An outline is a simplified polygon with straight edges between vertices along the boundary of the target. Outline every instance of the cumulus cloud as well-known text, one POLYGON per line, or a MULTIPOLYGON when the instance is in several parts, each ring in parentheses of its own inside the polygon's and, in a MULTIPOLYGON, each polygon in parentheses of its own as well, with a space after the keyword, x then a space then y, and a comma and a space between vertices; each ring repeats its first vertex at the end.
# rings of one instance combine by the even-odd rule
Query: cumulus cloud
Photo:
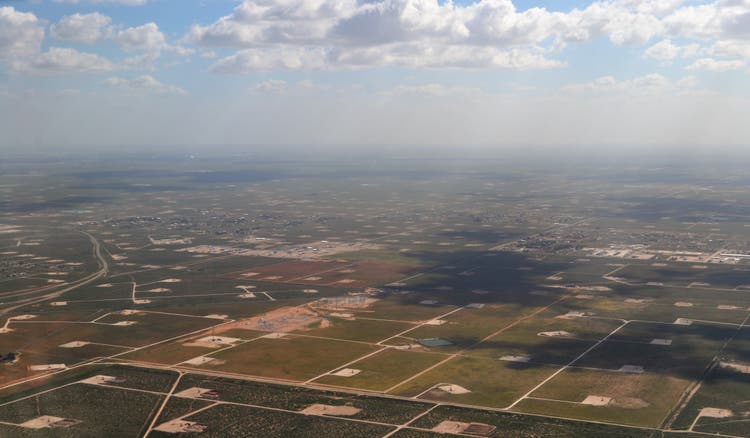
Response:
POLYGON ((20 57, 32 55, 38 52, 45 33, 43 25, 40 21, 33 13, 21 12, 16 10, 10 6, 0 7, 0 59, 4 59, 14 57, 20 57))
POLYGON ((670 39, 665 39, 647 48, 644 54, 645 57, 665 62, 674 60, 674 59, 679 57, 686 58, 697 56, 700 51, 700 46, 697 44, 692 44, 684 46, 675 45, 670 39))
POLYGON ((165 36, 159 29, 157 23, 151 22, 143 25, 128 28, 118 31, 114 38, 115 42, 125 51, 143 50, 144 51, 160 51, 168 47, 165 36))
POLYGON ((145 75, 130 79, 119 77, 114 77, 108 78, 105 82, 105 84, 111 87, 152 94, 165 95, 186 95, 187 91, 182 88, 172 85, 165 84, 157 80, 153 77, 149 75, 145 75))
POLYGON ((565 62, 549 58, 567 45, 603 37, 618 45, 644 45, 661 36, 661 41, 648 48, 644 56, 662 61, 697 56, 706 42, 743 41, 750 38, 750 0, 717 0, 699 5, 682 0, 602 0, 565 12, 557 12, 537 7, 519 11, 511 0, 481 0, 464 4, 432 0, 244 0, 229 14, 211 23, 194 25, 183 38, 183 42, 200 45, 238 48, 239 52, 217 61, 212 70, 218 72, 246 72, 270 69, 313 69, 391 66, 395 65, 419 68, 500 68, 523 69, 561 67, 565 62), (672 43, 677 38, 696 40, 683 45, 672 43))
POLYGON ((10 63, 11 70, 18 72, 36 74, 62 73, 83 72, 101 72, 113 70, 114 66, 112 62, 96 54, 80 52, 71 48, 50 47, 47 51, 28 58, 19 60, 15 60, 10 63))
POLYGON ((50 34, 57 39, 93 44, 112 35, 111 17, 96 12, 88 14, 82 14, 78 13, 71 15, 63 16, 57 23, 50 25, 50 34))
POLYGON ((235 73, 276 70, 318 70, 324 67, 327 54, 325 50, 316 48, 311 49, 292 47, 284 47, 271 50, 261 49, 246 49, 220 60, 211 67, 212 71, 219 73, 235 73))
POLYGON ((531 49, 515 48, 508 50, 470 45, 434 47, 427 43, 403 43, 380 46, 339 49, 330 49, 319 47, 299 47, 286 45, 272 48, 258 48, 242 50, 218 61, 210 69, 217 73, 246 73, 258 71, 287 70, 298 70, 351 69, 378 66, 398 66, 416 68, 449 68, 476 69, 491 68, 520 70, 562 67, 563 62, 547 59, 539 49, 531 49))
POLYGON ((164 51, 168 51, 176 53, 180 55, 190 55, 195 51, 179 45, 172 45, 168 43, 165 36, 160 30, 157 24, 153 22, 150 22, 145 24, 120 30, 113 36, 115 42, 126 52, 139 51, 158 54, 164 51))
POLYGON ((745 67, 746 63, 742 60, 718 60, 711 58, 702 58, 697 60, 686 68, 689 70, 700 70, 714 72, 724 72, 738 70, 745 67))

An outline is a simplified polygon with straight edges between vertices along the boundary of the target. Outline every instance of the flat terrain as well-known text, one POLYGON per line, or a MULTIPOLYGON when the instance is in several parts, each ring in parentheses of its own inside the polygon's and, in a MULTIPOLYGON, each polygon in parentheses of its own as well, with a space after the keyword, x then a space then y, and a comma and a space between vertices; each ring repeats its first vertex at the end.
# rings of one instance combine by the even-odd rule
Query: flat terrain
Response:
POLYGON ((750 357, 750 197, 744 172, 731 166, 696 168, 685 166, 544 166, 488 160, 387 160, 377 168, 332 157, 305 171, 296 160, 217 159, 200 162, 171 159, 128 158, 121 163, 71 160, 60 166, 37 164, 31 177, 25 161, 0 163, 0 314, 0 436, 247 436, 358 436, 429 437, 447 433, 468 436, 540 436, 689 437, 716 434, 727 437, 749 437, 750 357))

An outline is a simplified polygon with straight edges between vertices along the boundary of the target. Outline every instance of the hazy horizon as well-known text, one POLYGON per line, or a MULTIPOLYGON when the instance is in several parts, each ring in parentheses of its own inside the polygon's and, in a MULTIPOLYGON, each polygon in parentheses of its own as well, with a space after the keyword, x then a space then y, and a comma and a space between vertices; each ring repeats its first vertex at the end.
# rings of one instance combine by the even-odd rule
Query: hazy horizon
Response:
POLYGON ((53 1, 0 1, 0 148, 6 150, 54 150, 82 146, 113 149, 121 145, 158 147, 226 144, 239 145, 473 145, 492 148, 519 145, 621 145, 642 147, 680 145, 710 149, 710 145, 747 146, 750 130, 745 118, 750 111, 750 20, 750 0, 647 0, 566 1, 494 0, 444 2, 435 0, 330 1, 310 0, 209 1, 145 0, 57 0, 53 1))

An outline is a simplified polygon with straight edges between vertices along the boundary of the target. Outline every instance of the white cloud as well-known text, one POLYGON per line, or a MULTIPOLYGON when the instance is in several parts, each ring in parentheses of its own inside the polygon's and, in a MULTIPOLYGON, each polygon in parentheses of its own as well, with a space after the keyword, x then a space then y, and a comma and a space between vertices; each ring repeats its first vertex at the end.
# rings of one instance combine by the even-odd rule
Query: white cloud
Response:
POLYGON ((211 70, 217 73, 234 73, 276 70, 319 70, 325 66, 325 60, 328 55, 324 49, 311 49, 292 47, 284 47, 275 49, 246 49, 220 60, 212 66, 211 70))
POLYGON ((100 72, 113 70, 114 66, 110 61, 96 54, 80 52, 71 48, 50 47, 47 51, 25 59, 12 61, 10 65, 11 69, 16 72, 37 74, 82 72, 100 72))
POLYGON ((750 38, 750 3, 746 0, 718 0, 704 4, 687 6, 678 9, 663 19, 663 23, 670 34, 691 38, 706 39, 733 39, 738 38, 745 39, 750 38))
MULTIPOLYGON (((131 27, 118 31, 114 36, 114 40, 125 52, 138 51, 142 51, 159 55, 163 51, 168 51, 173 52, 179 55, 190 55, 194 53, 194 50, 178 45, 172 45, 167 43, 165 35, 159 29, 158 25, 154 22, 150 22, 139 26, 131 27)), ((159 57, 157 55, 154 59, 159 57)))
POLYGON ((149 75, 145 75, 130 79, 119 77, 114 77, 108 78, 105 82, 105 84, 111 87, 125 89, 132 91, 151 93, 161 95, 167 95, 171 94, 178 95, 184 95, 188 94, 185 90, 177 86, 165 84, 157 80, 153 77, 149 75))
POLYGON ((151 22, 140 26, 132 27, 118 31, 114 38, 116 43, 125 51, 130 51, 139 50, 157 52, 162 50, 168 47, 164 34, 159 29, 157 23, 151 22))
POLYGON ((287 82, 283 80, 278 80, 273 79, 265 81, 258 84, 254 87, 254 90, 264 92, 282 92, 287 90, 288 86, 287 82))
POLYGON ((750 59, 750 41, 732 40, 722 40, 715 43, 710 47, 709 52, 711 55, 715 56, 750 59))
POLYGON ((665 39, 649 47, 644 53, 645 57, 665 62, 671 61, 678 57, 688 58, 697 56, 700 52, 700 46, 697 44, 692 44, 684 46, 675 45, 670 39, 665 39))
POLYGON ((415 68, 445 68, 478 69, 492 68, 521 70, 562 67, 564 63, 554 60, 547 59, 539 49, 518 49, 502 50, 489 47, 464 45, 460 46, 433 46, 427 43, 399 43, 386 45, 337 49, 299 47, 286 45, 272 48, 245 49, 218 61, 210 69, 217 73, 246 73, 258 71, 287 70, 307 71, 312 70, 364 68, 378 66, 399 66, 415 68))
POLYGON ((32 13, 20 12, 9 6, 0 7, 0 59, 15 57, 20 57, 33 55, 39 51, 41 43, 44 37, 44 27, 38 18, 32 13))
POLYGON ((81 14, 77 13, 72 15, 63 16, 59 22, 50 26, 50 33, 54 38, 92 44, 110 36, 112 34, 111 17, 95 12, 88 14, 81 14))
POLYGON ((231 13, 205 25, 194 25, 183 39, 186 43, 237 48, 241 51, 219 61, 212 70, 219 72, 243 72, 270 69, 325 69, 398 65, 419 68, 498 68, 525 69, 561 66, 566 63, 545 58, 551 53, 558 52, 568 44, 604 37, 617 45, 643 45, 658 37, 663 39, 647 49, 644 56, 662 61, 698 56, 707 44, 750 39, 750 0, 716 0, 701 4, 685 0, 602 0, 565 12, 556 12, 537 7, 519 11, 511 0, 480 0, 466 4, 434 0, 243 0, 231 13), (673 44, 674 39, 694 40, 682 45, 673 44), (303 54, 319 54, 314 59, 303 54), (285 62, 296 58, 299 62, 285 62))
POLYGON ((183 40, 190 43, 212 46, 237 47, 243 50, 218 62, 213 69, 218 72, 241 72, 268 69, 311 69, 385 66, 390 65, 435 68, 493 68, 524 69, 559 67, 563 62, 546 59, 544 53, 570 42, 587 40, 604 34, 617 44, 637 44, 645 42, 662 30, 659 20, 653 16, 613 2, 597 2, 582 10, 576 9, 567 13, 551 12, 539 7, 518 12, 511 0, 483 0, 465 5, 429 0, 378 0, 363 2, 352 0, 323 1, 319 0, 245 0, 233 12, 208 25, 194 25, 183 40), (284 59, 301 57, 303 53, 320 55, 305 62, 284 62, 284 59))
POLYGON ((701 70, 713 72, 724 72, 738 70, 745 67, 746 63, 741 60, 718 60, 711 58, 702 58, 697 60, 686 68, 689 70, 701 70))

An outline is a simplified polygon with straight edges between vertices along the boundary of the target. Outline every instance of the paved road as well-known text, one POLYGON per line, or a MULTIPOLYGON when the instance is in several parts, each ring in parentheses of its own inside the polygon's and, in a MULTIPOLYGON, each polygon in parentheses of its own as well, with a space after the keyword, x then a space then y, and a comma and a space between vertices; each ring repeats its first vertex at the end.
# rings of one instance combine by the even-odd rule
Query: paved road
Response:
POLYGON ((107 260, 102 256, 100 243, 95 237, 88 233, 80 231, 88 237, 93 246, 93 253, 96 258, 100 268, 97 272, 91 274, 81 279, 68 284, 64 288, 51 293, 36 297, 33 297, 19 301, 17 304, 0 310, 0 316, 7 314, 19 308, 57 298, 70 291, 89 284, 108 274, 109 270, 109 266, 107 260))

